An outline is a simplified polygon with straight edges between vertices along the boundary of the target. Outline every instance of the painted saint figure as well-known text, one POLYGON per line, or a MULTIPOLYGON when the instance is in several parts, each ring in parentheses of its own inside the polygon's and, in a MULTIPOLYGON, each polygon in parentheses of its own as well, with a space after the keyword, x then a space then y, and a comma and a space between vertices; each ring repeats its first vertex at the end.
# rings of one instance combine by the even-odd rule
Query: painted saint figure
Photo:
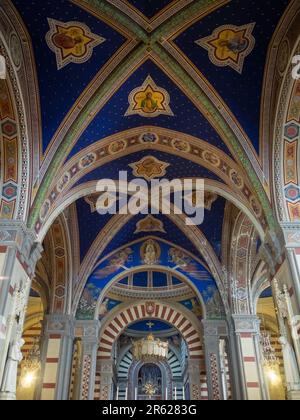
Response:
POLYGON ((156 251, 154 243, 151 241, 150 240, 146 247, 145 252, 144 260, 145 264, 150 265, 152 265, 156 263, 157 261, 156 251))
POLYGON ((158 107, 158 102, 153 99, 153 95, 152 92, 148 92, 146 95, 146 97, 141 103, 142 110, 146 113, 151 113, 157 111, 158 107))

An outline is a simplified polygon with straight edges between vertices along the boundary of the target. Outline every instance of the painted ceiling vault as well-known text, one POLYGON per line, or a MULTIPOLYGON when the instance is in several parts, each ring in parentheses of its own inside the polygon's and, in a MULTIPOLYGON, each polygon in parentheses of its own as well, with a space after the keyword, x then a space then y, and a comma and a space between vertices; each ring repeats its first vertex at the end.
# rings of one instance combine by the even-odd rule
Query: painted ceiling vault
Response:
MULTIPOLYGON (((212 317, 224 317, 230 303, 226 292, 226 264, 230 257, 229 242, 240 229, 252 241, 255 256, 267 231, 277 228, 270 202, 269 165, 269 148, 263 145, 262 120, 265 110, 263 104, 267 93, 266 74, 273 37, 291 1, 225 0, 122 0, 4 0, 24 32, 23 43, 30 49, 35 89, 27 92, 28 100, 36 103, 36 113, 30 115, 37 133, 34 153, 38 155, 32 163, 34 177, 32 192, 29 202, 29 225, 45 243, 61 232, 69 232, 56 248, 56 259, 64 260, 66 273, 68 253, 61 250, 67 242, 71 250, 69 264, 74 266, 74 310, 83 320, 97 316, 97 304, 105 305, 103 311, 111 310, 126 300, 131 285, 139 293, 138 279, 123 274, 137 269, 146 273, 139 283, 147 285, 149 268, 143 252, 145 244, 151 241, 156 253, 156 260, 151 265, 163 266, 169 271, 164 278, 157 276, 153 293, 167 287, 178 294, 178 301, 201 318, 204 310, 212 317), (100 216, 95 209, 97 198, 94 187, 100 178, 118 179, 119 171, 127 171, 129 180, 139 177, 149 183, 151 179, 202 178, 206 179, 205 212, 204 224, 188 229, 181 217, 158 214, 154 216, 139 215, 130 217, 115 215, 100 216), (106 285, 116 276, 120 276, 107 300, 103 302, 106 285), (49 229, 56 219, 55 229, 49 229)), ((15 176, 11 175, 6 181, 6 214, 14 211, 13 205, 15 176)), ((11 121, 15 117, 7 98, 6 111, 11 121)), ((18 46, 16 42, 13 60, 18 63, 18 46)), ((13 126, 9 126, 6 138, 13 136, 13 126)))

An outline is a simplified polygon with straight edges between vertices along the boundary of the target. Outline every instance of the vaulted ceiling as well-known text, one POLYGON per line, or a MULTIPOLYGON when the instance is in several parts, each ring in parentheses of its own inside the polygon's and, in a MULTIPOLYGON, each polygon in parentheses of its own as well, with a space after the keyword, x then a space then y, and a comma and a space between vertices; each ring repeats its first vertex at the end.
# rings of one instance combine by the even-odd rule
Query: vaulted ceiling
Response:
MULTIPOLYGON (((19 14, 28 33, 36 69, 36 100, 39 105, 39 113, 34 117, 40 134, 37 144, 39 151, 39 175, 35 180, 30 222, 43 239, 48 231, 47 222, 71 205, 72 210, 66 215, 68 225, 76 223, 76 235, 71 239, 78 243, 73 257, 82 263, 101 234, 105 240, 107 224, 114 225, 113 216, 99 216, 93 209, 91 203, 91 185, 101 178, 117 179, 120 170, 128 171, 129 180, 137 175, 131 167, 149 156, 168 165, 164 175, 167 179, 182 178, 206 178, 214 195, 205 212, 204 223, 193 232, 194 237, 205 237, 221 267, 222 247, 226 244, 227 226, 236 209, 246 209, 261 237, 268 227, 275 227, 269 199, 268 169, 264 165, 268 148, 262 145, 262 117, 266 111, 262 105, 267 91, 266 73, 273 36, 291 1, 223 0, 147 0, 143 1, 87 0, 12 0, 13 4, 19 14)), ((152 232, 158 240, 170 241, 206 263, 203 253, 187 230, 183 229, 175 220, 158 214, 156 219, 161 229, 152 232)), ((135 240, 141 240, 151 232, 137 231, 137 226, 146 216, 136 216, 124 220, 98 255, 99 261, 135 240)))

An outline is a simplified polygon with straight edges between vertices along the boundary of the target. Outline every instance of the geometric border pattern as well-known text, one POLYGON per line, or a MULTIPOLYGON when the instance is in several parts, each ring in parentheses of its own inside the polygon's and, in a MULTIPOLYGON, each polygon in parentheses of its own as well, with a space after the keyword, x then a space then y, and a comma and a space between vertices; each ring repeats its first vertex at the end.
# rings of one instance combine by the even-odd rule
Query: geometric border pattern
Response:
MULTIPOLYGON (((111 142, 107 144, 103 141, 99 142, 89 149, 86 155, 81 153, 66 164, 58 178, 68 180, 68 188, 64 187, 64 194, 84 175, 99 166, 119 157, 135 152, 140 149, 143 144, 145 148, 152 148, 152 144, 155 145, 155 150, 162 150, 174 154, 178 154, 194 161, 199 161, 205 166, 212 169, 229 185, 242 194, 259 221, 262 227, 265 228, 267 224, 260 204, 249 188, 245 181, 244 174, 239 172, 238 167, 227 156, 223 159, 223 154, 215 154, 219 151, 213 147, 209 148, 199 141, 197 146, 185 136, 185 140, 176 138, 174 133, 167 135, 167 131, 152 128, 147 131, 138 130, 135 136, 130 129, 126 138, 126 131, 120 139, 111 142)), ((41 229, 56 201, 61 198, 61 180, 59 185, 55 184, 53 185, 47 198, 42 205, 39 218, 35 225, 35 229, 38 234, 41 229)))

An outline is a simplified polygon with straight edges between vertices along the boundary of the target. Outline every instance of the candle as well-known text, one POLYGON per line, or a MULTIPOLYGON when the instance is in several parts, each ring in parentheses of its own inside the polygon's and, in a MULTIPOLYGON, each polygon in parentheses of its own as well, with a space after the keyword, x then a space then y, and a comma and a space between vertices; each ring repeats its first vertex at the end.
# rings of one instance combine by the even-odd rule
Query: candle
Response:
POLYGON ((183 387, 183 400, 185 400, 185 387, 183 387))
POLYGON ((166 400, 168 400, 168 388, 166 388, 166 400))
POLYGON ((117 387, 117 392, 116 399, 118 402, 119 398, 119 387, 117 387))
POLYGON ((177 389, 175 386, 175 401, 177 401, 177 389))
POLYGON ((128 400, 128 389, 126 386, 125 399, 126 400, 128 400))
POLYGON ((137 395, 138 393, 137 388, 135 388, 135 400, 137 400, 137 395))

